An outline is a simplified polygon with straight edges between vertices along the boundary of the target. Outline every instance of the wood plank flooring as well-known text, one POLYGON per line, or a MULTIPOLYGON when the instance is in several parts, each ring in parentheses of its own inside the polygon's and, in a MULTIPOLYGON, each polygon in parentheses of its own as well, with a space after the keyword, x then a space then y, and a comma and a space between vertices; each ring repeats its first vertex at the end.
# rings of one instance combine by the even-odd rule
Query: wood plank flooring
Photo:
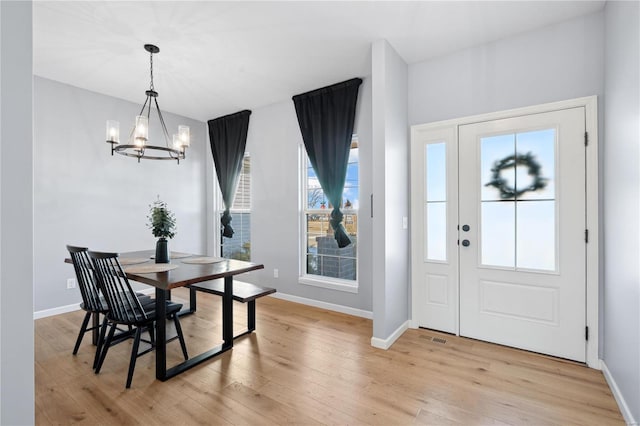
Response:
MULTIPOLYGON (((490 425, 623 425, 624 421, 601 372, 574 363, 427 330, 409 330, 387 351, 371 348, 372 321, 284 301, 266 296, 257 302, 257 332, 236 341, 233 350, 164 383, 155 380, 153 353, 138 359, 131 390, 125 388, 131 340, 111 348, 100 375, 95 375, 91 368, 94 348, 87 333, 77 356, 71 354, 83 312, 74 312, 35 321, 36 425, 202 425, 221 424, 258 425, 267 424, 490 425), (446 339, 446 343, 433 342, 433 337, 446 339)), ((181 320, 190 354, 194 355, 220 342, 220 297, 198 293, 198 312, 181 320)), ((235 317, 238 331, 246 325, 246 305, 235 304, 235 317)), ((178 363, 181 357, 178 341, 168 343, 168 363, 178 363)), ((187 298, 187 292, 182 289, 174 291, 174 299, 187 298)))

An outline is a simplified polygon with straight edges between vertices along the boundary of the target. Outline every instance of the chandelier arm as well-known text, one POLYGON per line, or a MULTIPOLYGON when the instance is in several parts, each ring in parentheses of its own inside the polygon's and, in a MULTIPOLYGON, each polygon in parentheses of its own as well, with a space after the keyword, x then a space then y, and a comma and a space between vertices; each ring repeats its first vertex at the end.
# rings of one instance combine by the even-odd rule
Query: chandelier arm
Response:
POLYGON ((143 105, 139 114, 137 115, 143 115, 144 111, 147 106, 147 104, 149 101, 150 96, 148 94, 143 105))
POLYGON ((178 152, 178 159, 180 156, 179 152, 171 147, 170 144, 168 131, 162 114, 158 103, 157 98, 154 99, 155 102, 157 111, 163 132, 164 134, 166 147, 170 149, 169 154, 172 158, 176 158, 173 155, 174 152, 178 152))

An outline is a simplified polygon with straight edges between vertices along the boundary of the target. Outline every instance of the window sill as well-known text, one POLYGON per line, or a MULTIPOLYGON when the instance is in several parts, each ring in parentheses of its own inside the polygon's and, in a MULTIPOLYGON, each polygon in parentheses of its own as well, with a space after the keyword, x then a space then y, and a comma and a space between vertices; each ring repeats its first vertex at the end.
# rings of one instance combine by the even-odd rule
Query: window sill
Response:
POLYGON ((358 294, 358 285, 357 281, 351 281, 325 277, 319 278, 315 278, 320 276, 308 275, 303 276, 299 277, 299 283, 304 285, 308 285, 317 287, 358 294))

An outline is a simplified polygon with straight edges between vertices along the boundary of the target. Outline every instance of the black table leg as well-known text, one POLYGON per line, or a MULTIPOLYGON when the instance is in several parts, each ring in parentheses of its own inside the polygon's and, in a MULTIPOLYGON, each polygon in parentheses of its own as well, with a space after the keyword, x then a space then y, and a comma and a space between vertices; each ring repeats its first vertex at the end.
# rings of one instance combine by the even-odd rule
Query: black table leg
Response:
POLYGON ((223 348, 228 349, 232 347, 234 338, 233 333, 233 276, 226 276, 224 279, 224 293, 222 299, 223 332, 223 348))
POLYGON ((97 345, 99 337, 100 326, 100 322, 99 313, 94 312, 92 315, 92 328, 93 326, 92 335, 92 341, 93 345, 97 345))
POLYGON ((256 327, 256 304, 255 300, 252 300, 248 302, 247 311, 247 328, 249 332, 254 331, 256 327))
POLYGON ((158 288, 156 288, 156 297, 155 301, 156 305, 156 348, 155 352, 156 356, 156 379, 163 381, 167 380, 166 355, 166 302, 169 291, 158 288))
POLYGON ((165 381, 205 361, 215 357, 233 348, 233 276, 228 276, 224 278, 225 286, 225 291, 222 300, 223 332, 223 343, 201 354, 192 357, 185 361, 170 368, 167 368, 166 361, 166 307, 165 302, 169 292, 156 288, 156 313, 157 317, 156 324, 156 377, 158 380, 165 381))

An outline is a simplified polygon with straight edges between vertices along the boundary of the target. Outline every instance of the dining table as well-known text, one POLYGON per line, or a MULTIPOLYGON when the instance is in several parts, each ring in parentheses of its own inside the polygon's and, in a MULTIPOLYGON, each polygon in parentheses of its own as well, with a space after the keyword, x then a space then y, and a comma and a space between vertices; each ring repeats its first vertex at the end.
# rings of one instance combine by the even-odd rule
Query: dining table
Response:
MULTIPOLYGON (((161 272, 140 272, 143 268, 135 268, 135 266, 144 263, 154 264, 154 249, 119 253, 119 258, 128 279, 155 287, 155 303, 156 315, 155 334, 156 346, 155 350, 156 378, 161 381, 165 381, 229 350, 233 347, 234 338, 233 325, 233 278, 237 275, 264 268, 263 264, 224 258, 213 258, 201 255, 188 253, 172 253, 170 262, 173 269, 161 272), (167 366, 166 346, 167 342, 166 329, 166 302, 171 299, 171 290, 197 283, 217 279, 224 279, 224 293, 222 297, 222 343, 202 353, 169 368, 167 366)), ((194 290, 190 290, 190 307, 182 312, 183 314, 196 312, 194 290)))

